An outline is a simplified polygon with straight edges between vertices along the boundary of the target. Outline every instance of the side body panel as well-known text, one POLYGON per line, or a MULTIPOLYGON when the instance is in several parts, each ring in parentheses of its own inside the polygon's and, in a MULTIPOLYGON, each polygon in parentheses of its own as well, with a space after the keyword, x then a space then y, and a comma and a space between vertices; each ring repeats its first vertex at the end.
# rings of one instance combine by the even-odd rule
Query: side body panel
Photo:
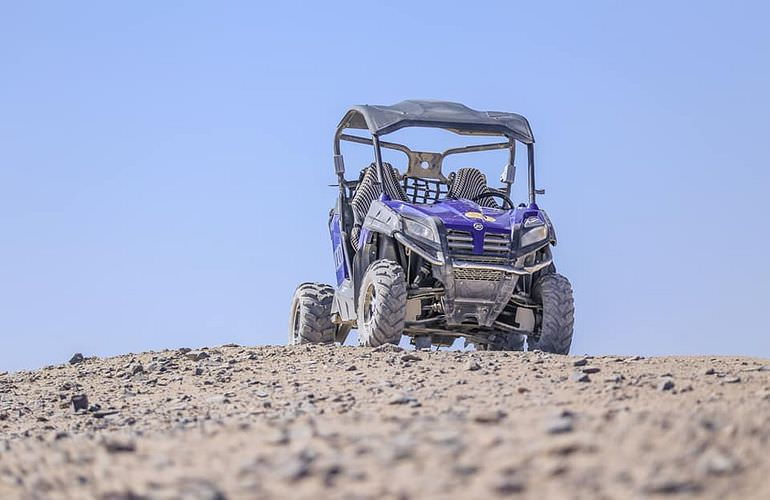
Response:
POLYGON ((335 212, 331 218, 329 224, 335 268, 337 286, 340 286, 347 277, 347 267, 345 263, 345 252, 341 232, 341 222, 339 213, 335 212))

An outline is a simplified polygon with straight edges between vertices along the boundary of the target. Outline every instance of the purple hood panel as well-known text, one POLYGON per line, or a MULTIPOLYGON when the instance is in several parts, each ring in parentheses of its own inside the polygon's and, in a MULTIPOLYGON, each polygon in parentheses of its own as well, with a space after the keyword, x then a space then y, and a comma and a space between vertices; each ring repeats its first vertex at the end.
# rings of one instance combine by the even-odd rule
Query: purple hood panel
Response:
POLYGON ((453 199, 449 200, 443 200, 434 204, 414 204, 393 200, 383 202, 399 213, 416 217, 438 217, 447 229, 469 230, 476 223, 482 222, 485 232, 502 233, 510 233, 513 221, 520 221, 526 209, 504 210, 482 207, 471 201, 463 199, 453 199))

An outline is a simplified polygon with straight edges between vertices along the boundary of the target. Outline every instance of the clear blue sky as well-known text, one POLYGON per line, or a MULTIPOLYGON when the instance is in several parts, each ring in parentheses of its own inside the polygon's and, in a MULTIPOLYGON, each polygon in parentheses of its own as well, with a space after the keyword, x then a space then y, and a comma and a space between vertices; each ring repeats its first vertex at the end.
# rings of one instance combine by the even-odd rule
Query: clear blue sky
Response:
POLYGON ((577 321, 573 353, 737 353, 770 357, 770 266, 767 259, 770 184, 767 123, 770 112, 770 12, 759 2, 507 2, 503 3, 389 2, 336 3, 248 2, 3 2, 0 15, 0 372, 65 361, 74 351, 97 355, 232 342, 247 344, 284 343, 290 296, 298 281, 333 281, 332 256, 325 223, 334 197, 331 151, 332 130, 349 104, 394 103, 406 98, 458 100, 476 108, 513 111, 529 116, 538 141, 539 184, 549 192, 541 200, 558 229, 557 263, 576 287, 577 321))

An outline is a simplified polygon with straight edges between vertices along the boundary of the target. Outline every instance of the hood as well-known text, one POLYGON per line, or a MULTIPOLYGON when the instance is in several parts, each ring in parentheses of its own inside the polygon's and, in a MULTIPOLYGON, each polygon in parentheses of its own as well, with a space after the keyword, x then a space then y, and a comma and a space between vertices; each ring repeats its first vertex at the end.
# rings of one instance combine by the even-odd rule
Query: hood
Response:
POLYGON ((394 200, 385 201, 385 204, 397 212, 411 217, 435 217, 441 220, 446 228, 469 231, 477 223, 483 224, 483 232, 506 233, 510 234, 512 226, 516 217, 518 210, 504 210, 482 207, 471 201, 463 199, 449 199, 430 204, 415 204, 394 200))

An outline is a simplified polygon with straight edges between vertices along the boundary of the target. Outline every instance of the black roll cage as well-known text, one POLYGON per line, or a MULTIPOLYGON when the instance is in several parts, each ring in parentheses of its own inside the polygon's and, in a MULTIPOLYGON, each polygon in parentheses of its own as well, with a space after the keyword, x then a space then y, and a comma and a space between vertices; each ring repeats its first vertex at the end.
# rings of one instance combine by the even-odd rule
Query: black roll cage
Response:
MULTIPOLYGON (((346 198, 345 187, 347 183, 344 177, 345 170, 343 156, 341 152, 341 141, 370 145, 374 147, 375 164, 377 171, 378 181, 382 183, 382 171, 383 165, 381 148, 385 148, 400 151, 408 157, 409 163, 406 175, 410 177, 426 178, 446 181, 441 169, 444 160, 448 155, 504 149, 509 149, 509 163, 506 169, 515 169, 514 165, 517 139, 511 135, 501 133, 493 134, 483 134, 505 137, 508 141, 451 148, 440 153, 419 151, 414 151, 404 145, 380 140, 379 134, 372 133, 370 138, 343 133, 347 128, 343 122, 336 130, 333 147, 335 172, 338 178, 338 183, 342 197, 346 198)), ((527 162, 529 203, 533 205, 536 201, 536 195, 544 192, 535 188, 534 143, 526 143, 527 149, 527 162)), ((504 185, 504 193, 509 197, 515 171, 510 176, 501 178, 504 185)), ((474 135, 473 128, 466 135, 474 135)), ((462 130, 452 129, 456 133, 462 133, 462 130)), ((430 127, 434 128, 449 129, 442 127, 430 127)))

